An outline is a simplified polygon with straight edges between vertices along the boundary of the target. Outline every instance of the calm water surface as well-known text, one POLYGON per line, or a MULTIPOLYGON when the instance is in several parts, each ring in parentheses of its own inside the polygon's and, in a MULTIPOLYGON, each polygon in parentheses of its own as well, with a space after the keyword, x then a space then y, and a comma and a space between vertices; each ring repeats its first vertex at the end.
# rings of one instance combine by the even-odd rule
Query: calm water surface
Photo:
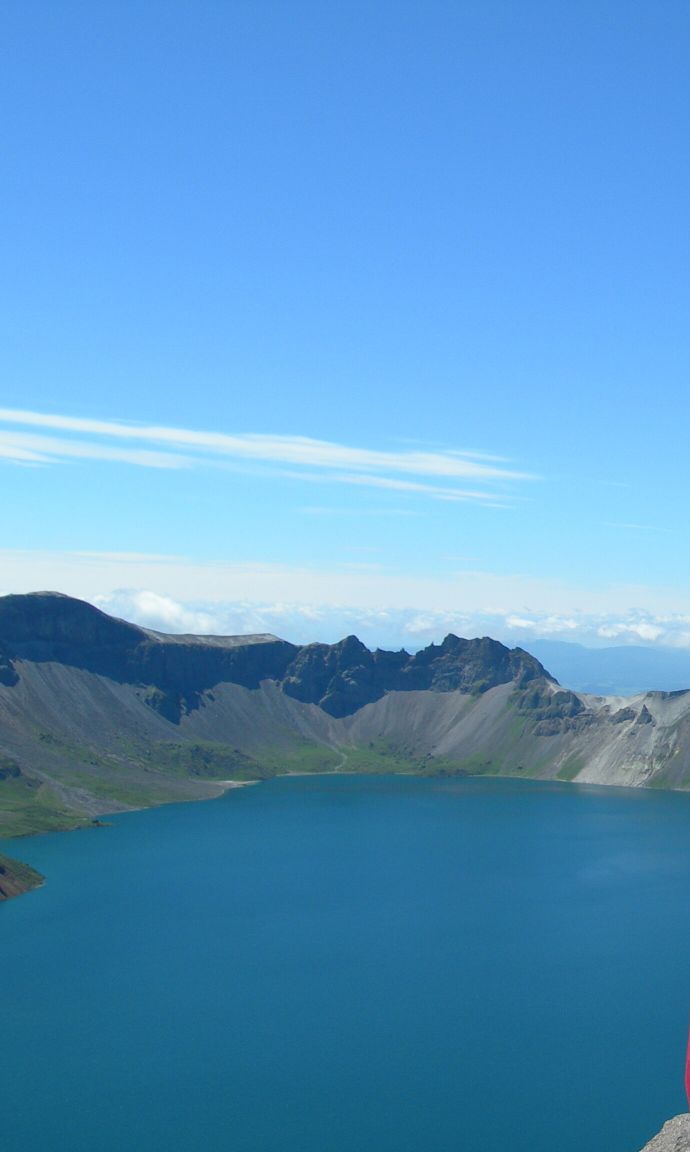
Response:
POLYGON ((0 1146, 10 1152, 404 1152, 635 1152, 667 1116, 685 1110, 682 1071, 690 994, 690 796, 491 780, 341 777, 289 778, 228 793, 222 800, 118 816, 109 828, 3 843, 49 876, 45 888, 0 907, 3 1005, 0 1146))

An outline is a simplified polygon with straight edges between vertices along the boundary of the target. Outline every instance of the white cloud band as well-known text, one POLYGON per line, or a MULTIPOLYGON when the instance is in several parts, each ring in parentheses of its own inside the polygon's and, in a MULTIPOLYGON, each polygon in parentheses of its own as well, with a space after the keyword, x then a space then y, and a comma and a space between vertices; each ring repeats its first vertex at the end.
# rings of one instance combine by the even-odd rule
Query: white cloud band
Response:
POLYGON ((0 410, 0 428, 0 457, 23 463, 55 463, 66 459, 101 460, 157 468, 181 468, 196 465, 225 466, 240 463, 293 468, 292 475, 304 479, 318 477, 323 480, 425 495, 442 500, 475 500, 487 503, 503 503, 505 487, 533 477, 499 464, 492 458, 456 451, 395 451, 360 448, 302 436, 258 434, 231 434, 154 425, 140 425, 4 408, 0 410), (17 431, 17 426, 40 431, 17 431))

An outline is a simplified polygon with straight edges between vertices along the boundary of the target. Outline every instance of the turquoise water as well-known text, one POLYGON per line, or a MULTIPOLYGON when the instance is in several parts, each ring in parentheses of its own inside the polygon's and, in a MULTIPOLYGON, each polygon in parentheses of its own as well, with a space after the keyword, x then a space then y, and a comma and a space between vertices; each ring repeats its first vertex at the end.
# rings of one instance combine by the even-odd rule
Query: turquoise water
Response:
POLYGON ((49 876, 45 888, 0 907, 3 1006, 0 1144, 4 1152, 191 1152, 563 1152, 635 1152, 669 1115, 685 1109, 682 1074, 690 991, 690 796, 491 780, 341 777, 288 778, 229 793, 219 801, 169 807, 117 817, 111 827, 3 844, 49 876))

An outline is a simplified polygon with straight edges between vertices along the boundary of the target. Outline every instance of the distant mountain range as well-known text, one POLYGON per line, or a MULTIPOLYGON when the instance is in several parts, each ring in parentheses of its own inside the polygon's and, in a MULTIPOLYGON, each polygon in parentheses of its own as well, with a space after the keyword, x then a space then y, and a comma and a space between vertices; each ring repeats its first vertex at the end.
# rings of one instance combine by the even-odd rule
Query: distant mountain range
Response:
POLYGON ((600 648, 589 648, 577 643, 548 640, 533 640, 528 647, 549 669, 560 682, 573 690, 602 695, 632 695, 647 691, 676 691, 690 687, 690 650, 662 647, 640 646, 616 646, 600 648))
MULTIPOLYGON (((414 654, 368 649, 353 635, 336 644, 294 645, 270 635, 231 637, 164 635, 109 616, 90 605, 52 592, 0 598, 0 834, 14 835, 87 823, 109 812, 169 801, 217 796, 227 780, 257 780, 285 772, 338 771, 516 775, 604 784, 686 787, 690 784, 690 693, 649 692, 632 696, 595 696, 561 687, 536 656, 488 638, 465 640, 452 635, 414 654)), ((595 660, 600 653, 536 641, 534 649, 561 669, 567 659, 595 660)))

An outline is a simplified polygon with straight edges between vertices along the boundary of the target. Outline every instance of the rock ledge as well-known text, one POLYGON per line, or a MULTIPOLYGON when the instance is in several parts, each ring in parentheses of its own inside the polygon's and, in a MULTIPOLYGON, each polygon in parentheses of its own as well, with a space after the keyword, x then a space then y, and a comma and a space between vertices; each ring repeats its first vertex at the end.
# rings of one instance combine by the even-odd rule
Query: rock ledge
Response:
POLYGON ((677 1116, 667 1122, 658 1135, 645 1145, 641 1152, 690 1152, 690 1113, 685 1113, 677 1116))

